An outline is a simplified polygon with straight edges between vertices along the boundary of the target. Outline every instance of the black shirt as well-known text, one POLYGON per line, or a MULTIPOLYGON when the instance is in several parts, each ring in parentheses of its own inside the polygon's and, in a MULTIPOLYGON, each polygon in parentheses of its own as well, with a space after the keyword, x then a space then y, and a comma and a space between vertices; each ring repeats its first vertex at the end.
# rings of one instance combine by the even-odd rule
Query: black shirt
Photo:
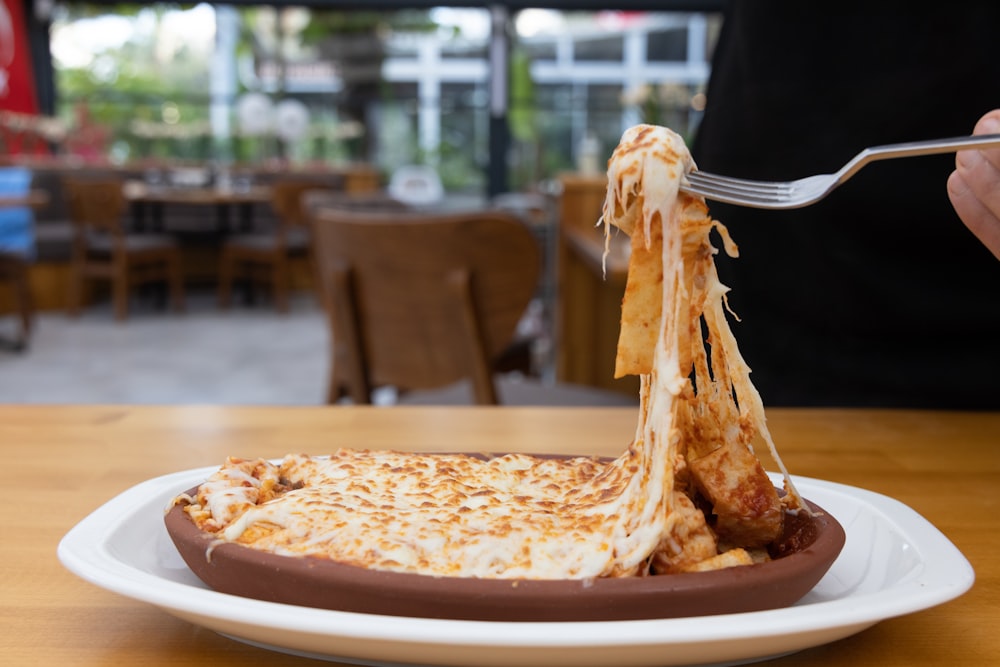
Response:
MULTIPOLYGON (((718 258, 721 280, 732 288, 728 302, 741 320, 732 327, 766 405, 816 405, 1000 409, 1000 263, 961 223, 948 201, 945 182, 954 165, 954 155, 896 159, 869 165, 818 205, 791 211, 763 211, 709 202, 711 214, 727 226, 740 249, 739 259, 718 258)), ((691 150, 700 169, 755 179, 788 179, 835 171, 865 146, 968 134, 982 114, 1000 106, 1000 2, 953 2, 946 5, 881 2, 802 3, 771 0, 736 1, 729 5, 714 58, 705 114, 691 150)))

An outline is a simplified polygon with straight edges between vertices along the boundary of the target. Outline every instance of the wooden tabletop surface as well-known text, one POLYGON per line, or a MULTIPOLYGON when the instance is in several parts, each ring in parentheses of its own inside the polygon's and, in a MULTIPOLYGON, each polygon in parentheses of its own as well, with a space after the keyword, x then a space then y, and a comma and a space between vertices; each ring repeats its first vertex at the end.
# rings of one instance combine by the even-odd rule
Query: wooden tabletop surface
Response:
MULTIPOLYGON (((616 454, 625 449, 634 431, 636 412, 630 408, 488 408, 17 406, 0 406, 0 443, 8 467, 5 500, 0 506, 2 591, 0 649, 7 665, 223 665, 313 665, 325 664, 245 645, 79 579, 61 566, 55 548, 65 533, 104 502, 140 482, 167 473, 220 464, 227 455, 278 457, 290 451, 324 454, 339 446, 433 450, 562 452, 616 454)), ((765 663, 780 666, 901 666, 997 664, 1000 649, 1000 469, 1000 413, 772 409, 768 414, 772 431, 791 473, 849 484, 892 496, 913 508, 940 529, 967 557, 978 575, 972 589, 955 600, 927 610, 884 621, 852 637, 765 663)))
POLYGON ((271 188, 263 185, 253 185, 239 188, 235 187, 200 186, 192 187, 170 186, 151 186, 141 181, 132 180, 127 182, 124 187, 125 196, 129 201, 138 203, 204 205, 265 203, 271 200, 271 188))
POLYGON ((0 209, 7 208, 21 208, 25 207, 34 208, 40 208, 48 204, 50 199, 48 193, 41 190, 33 190, 24 195, 13 196, 0 194, 0 209))

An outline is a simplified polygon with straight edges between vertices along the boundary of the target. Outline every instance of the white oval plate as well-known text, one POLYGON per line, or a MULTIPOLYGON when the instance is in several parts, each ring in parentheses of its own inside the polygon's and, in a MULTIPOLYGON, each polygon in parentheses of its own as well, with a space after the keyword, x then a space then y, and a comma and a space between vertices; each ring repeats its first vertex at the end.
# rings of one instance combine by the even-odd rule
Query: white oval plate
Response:
POLYGON ((217 593, 207 588, 183 563, 162 523, 163 511, 177 494, 203 481, 216 466, 156 477, 121 493, 80 522, 61 540, 57 554, 65 567, 83 579, 108 590, 156 606, 178 617, 246 643, 293 654, 365 665, 448 665, 469 667, 554 666, 561 665, 639 667, 754 662, 845 638, 885 619, 929 608, 960 596, 973 585, 974 573, 966 558, 942 533, 909 507, 889 497, 853 487, 807 478, 794 478, 799 491, 833 515, 848 533, 845 547, 823 580, 796 605, 784 609, 711 617, 628 621, 531 623, 440 620, 359 614, 277 604, 217 593))

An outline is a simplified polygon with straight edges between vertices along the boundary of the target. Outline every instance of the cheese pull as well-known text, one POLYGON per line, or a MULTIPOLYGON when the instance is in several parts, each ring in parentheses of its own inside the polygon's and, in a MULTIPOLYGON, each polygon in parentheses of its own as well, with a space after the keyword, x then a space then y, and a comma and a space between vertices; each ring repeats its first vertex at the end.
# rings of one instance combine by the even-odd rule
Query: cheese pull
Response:
MULTIPOLYGON (((710 218, 704 200, 680 192, 680 184, 694 164, 682 139, 667 128, 643 125, 627 130, 608 163, 608 188, 602 216, 608 233, 613 226, 630 235, 632 246, 616 361, 616 375, 640 375, 640 402, 635 437, 614 460, 545 457, 520 454, 491 457, 456 454, 417 454, 397 451, 338 449, 325 458, 294 454, 277 463, 231 459, 203 485, 186 511, 201 527, 221 540, 288 556, 322 558, 373 569, 441 576, 511 579, 590 579, 705 570, 747 564, 781 534, 786 511, 803 507, 766 428, 763 407, 727 322, 726 289, 717 278, 711 234, 717 232, 729 254, 738 252, 723 226, 710 218), (762 439, 785 475, 787 494, 779 498, 751 444, 762 439)), ((461 443, 448 442, 441 449, 460 448, 461 443)))

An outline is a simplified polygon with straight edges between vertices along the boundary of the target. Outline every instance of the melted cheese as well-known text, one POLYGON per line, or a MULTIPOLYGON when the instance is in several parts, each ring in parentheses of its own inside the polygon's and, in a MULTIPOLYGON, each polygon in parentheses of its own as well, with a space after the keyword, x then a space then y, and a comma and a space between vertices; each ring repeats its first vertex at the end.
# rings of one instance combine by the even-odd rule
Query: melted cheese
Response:
POLYGON ((623 312, 616 372, 641 375, 640 411, 634 442, 613 462, 511 455, 486 460, 472 456, 414 454, 392 451, 339 450, 327 458, 291 454, 279 463, 231 459, 201 487, 187 510, 200 527, 223 540, 284 555, 318 557, 370 568, 435 575, 519 579, 580 579, 702 569, 750 561, 741 548, 720 559, 719 539, 691 498, 709 499, 720 515, 718 526, 758 547, 780 531, 782 509, 773 488, 750 449, 750 438, 762 433, 770 446, 759 399, 728 327, 723 306, 725 289, 716 279, 709 231, 720 230, 730 252, 736 252, 721 226, 709 218, 703 201, 681 193, 680 186, 693 163, 680 137, 666 129, 640 125, 626 132, 609 162, 609 188, 602 219, 632 236, 633 255, 623 312), (701 336, 702 321, 710 334, 711 359, 701 336))
MULTIPOLYGON (((400 452, 344 449, 325 459, 291 454, 278 464, 267 464, 290 486, 301 486, 272 501, 252 507, 218 532, 220 539, 248 544, 284 555, 319 555, 350 564, 395 571, 416 571, 455 576, 520 578, 595 577, 619 567, 635 570, 649 553, 645 547, 629 553, 621 550, 630 544, 621 518, 629 477, 617 473, 621 468, 583 457, 567 461, 512 454, 487 460, 461 455, 416 455, 400 452)), ((209 479, 209 493, 234 478, 220 471, 218 479, 209 479)))

